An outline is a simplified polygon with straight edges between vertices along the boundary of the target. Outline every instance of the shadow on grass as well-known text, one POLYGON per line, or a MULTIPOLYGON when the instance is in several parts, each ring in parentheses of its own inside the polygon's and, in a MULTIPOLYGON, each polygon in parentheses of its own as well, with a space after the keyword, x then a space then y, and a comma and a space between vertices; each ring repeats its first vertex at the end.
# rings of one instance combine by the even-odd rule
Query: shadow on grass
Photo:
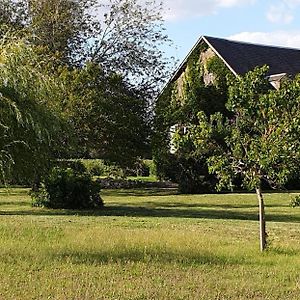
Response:
MULTIPOLYGON (((162 263, 175 263, 188 266, 197 265, 217 265, 221 266, 232 265, 253 265, 257 264, 261 266, 263 264, 270 266, 276 264, 276 259, 266 260, 261 260, 256 257, 237 255, 234 256, 229 254, 216 254, 215 252, 203 251, 175 251, 172 249, 147 249, 147 252, 143 249, 134 249, 130 248, 125 250, 120 249, 112 251, 71 251, 53 255, 53 259, 68 261, 74 264, 83 264, 98 265, 118 262, 125 263, 129 262, 162 263)), ((289 256, 291 257, 299 255, 299 251, 285 250, 280 250, 267 251, 263 254, 265 258, 280 255, 289 256)))
MULTIPOLYGON (((122 190, 106 190, 103 192, 104 196, 121 197, 147 197, 147 201, 140 200, 132 201, 128 200, 123 205, 117 202, 111 202, 102 209, 94 210, 58 210, 35 208, 29 206, 29 202, 23 201, 0 201, 0 207, 6 205, 12 206, 10 210, 0 209, 0 215, 5 216, 13 215, 44 216, 92 216, 96 217, 107 216, 145 217, 168 218, 188 218, 211 219, 244 220, 258 221, 257 206, 257 202, 236 204, 220 203, 198 202, 191 203, 191 200, 187 204, 184 200, 180 202, 163 201, 149 201, 148 197, 155 196, 168 196, 177 194, 177 189, 170 189, 152 188, 150 189, 122 190)), ((279 211, 275 213, 266 211, 266 220, 276 222, 300 222, 300 214, 284 214, 279 211)), ((267 209, 274 207, 288 207, 281 204, 273 205, 267 205, 267 209)))
POLYGON ((95 252, 72 251, 53 255, 53 260, 66 261, 70 262, 73 264, 84 264, 97 265, 113 263, 126 263, 130 262, 159 263, 176 263, 189 266, 194 265, 206 265, 204 264, 213 265, 242 265, 250 263, 244 257, 222 256, 207 252, 197 253, 190 253, 182 251, 180 252, 175 252, 171 249, 162 251, 158 250, 149 250, 145 251, 137 249, 128 249, 126 250, 118 250, 114 252, 103 251, 95 252))
POLYGON ((29 205, 28 201, 1 201, 0 199, 0 206, 26 206, 30 207, 30 203, 29 205))
MULTIPOLYGON (((100 216, 133 217, 145 217, 168 218, 191 218, 212 219, 247 220, 258 221, 258 214, 255 212, 242 212, 237 210, 223 209, 218 208, 213 210, 213 204, 211 209, 204 208, 206 209, 174 208, 156 207, 152 208, 141 206, 119 205, 113 205, 111 206, 107 206, 102 209, 94 210, 58 210, 31 208, 21 210, 14 210, 0 211, 0 215, 20 215, 43 216, 67 216, 69 215, 102 217, 100 216)), ((300 214, 294 215, 267 213, 266 218, 267 221, 280 222, 293 222, 297 223, 300 222, 300 214)))
MULTIPOLYGON (((201 202, 197 203, 193 203, 177 202, 171 203, 173 202, 164 202, 158 201, 160 202, 154 202, 148 201, 146 202, 142 202, 143 205, 147 207, 156 208, 162 208, 160 207, 169 208, 184 208, 182 209, 189 208, 193 208, 197 209, 206 208, 211 208, 232 209, 240 209, 255 208, 258 206, 254 203, 255 204, 242 204, 242 203, 238 205, 234 204, 226 204, 206 203, 201 202)), ((141 202, 138 203, 141 204, 141 202)))
POLYGON ((140 189, 122 189, 106 190, 102 190, 101 195, 105 196, 122 197, 127 197, 131 196, 136 197, 144 197, 159 196, 163 196, 178 195, 178 193, 177 188, 144 188, 140 189))

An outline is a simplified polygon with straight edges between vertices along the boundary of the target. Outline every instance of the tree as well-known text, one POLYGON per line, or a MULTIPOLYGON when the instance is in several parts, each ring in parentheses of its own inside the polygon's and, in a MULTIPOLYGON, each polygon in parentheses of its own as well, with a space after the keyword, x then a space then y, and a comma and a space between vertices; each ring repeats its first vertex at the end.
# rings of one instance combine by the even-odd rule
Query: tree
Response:
POLYGON ((45 52, 51 53, 51 55, 57 55, 63 64, 70 66, 77 66, 83 64, 88 58, 88 49, 92 39, 95 38, 96 32, 99 28, 99 24, 95 18, 91 15, 91 11, 95 8, 97 0, 82 0, 78 1, 70 0, 23 0, 24 5, 28 7, 27 16, 28 28, 32 34, 32 38, 35 45, 43 47, 45 52))
POLYGON ((0 23, 10 23, 16 28, 15 24, 25 26, 32 34, 34 43, 45 48, 45 51, 60 54, 62 62, 72 66, 81 66, 89 61, 100 64, 103 70, 107 72, 115 72, 122 75, 125 80, 137 86, 139 90, 148 96, 153 96, 153 91, 157 91, 166 78, 169 67, 170 60, 164 56, 163 47, 170 42, 165 32, 162 15, 162 3, 152 0, 145 2, 138 0, 109 0, 104 4, 96 0, 54 0, 50 1, 46 0, 6 0, 1 4, 3 12, 0 16, 0 23))
POLYGON ((86 156, 94 156, 103 158, 117 163, 122 166, 132 165, 138 156, 145 156, 149 150, 149 143, 148 139, 150 129, 147 118, 147 104, 145 100, 137 95, 134 90, 124 81, 120 75, 114 74, 107 75, 97 64, 90 63, 81 70, 68 71, 60 76, 61 80, 65 82, 69 90, 69 99, 65 108, 66 113, 75 130, 79 145, 77 155, 86 156))
POLYGON ((168 66, 168 59, 165 60, 161 46, 169 40, 164 33, 163 22, 161 14, 161 4, 156 4, 155 0, 145 2, 137 0, 108 0, 105 5, 95 0, 49 0, 5 0, 9 5, 12 11, 11 15, 19 15, 16 7, 17 3, 24 8, 24 32, 30 32, 27 40, 43 57, 47 56, 47 69, 63 80, 66 73, 70 72, 67 80, 70 90, 65 90, 65 97, 60 106, 66 117, 70 116, 69 122, 74 125, 79 136, 80 145, 90 150, 94 149, 98 153, 103 153, 111 158, 115 155, 115 159, 122 153, 130 157, 145 152, 141 149, 149 143, 149 127, 152 117, 151 102, 155 97, 160 84, 167 78, 168 66), (80 76, 85 84, 79 83, 76 78, 80 76), (97 130, 93 136, 93 125, 97 130), (119 148, 116 155, 116 144, 119 148), (72 102, 66 104, 67 99, 72 102), (90 105, 94 107, 90 112, 90 105), (78 103, 78 108, 73 104, 78 103), (120 151, 123 144, 124 150, 120 151), (69 82, 74 79, 74 83, 69 82))
POLYGON ((62 121, 57 109, 57 104, 60 100, 61 90, 61 86, 52 78, 42 71, 42 64, 40 59, 26 41, 11 37, 6 36, 0 43, 0 97, 1 101, 0 120, 0 171, 2 176, 9 175, 10 171, 18 170, 17 174, 25 174, 27 178, 33 178, 42 172, 44 168, 49 162, 51 154, 54 149, 62 130, 62 121), (36 162, 32 163, 32 157, 36 162))
POLYGON ((139 90, 147 94, 153 96, 153 91, 157 91, 165 80, 167 74, 170 61, 164 55, 162 47, 169 43, 170 41, 165 33, 165 29, 163 25, 163 18, 161 13, 163 10, 162 3, 152 0, 145 2, 137 0, 109 0, 107 5, 101 5, 107 11, 104 15, 104 21, 101 25, 100 30, 95 37, 91 50, 91 60, 101 65, 103 69, 113 71, 122 74, 123 78, 137 86, 139 90))
POLYGON ((16 1, 6 0, 2 0, 0 3, 0 28, 5 26, 7 30, 7 28, 17 30, 23 29, 26 24, 27 19, 27 15, 25 3, 24 4, 22 0, 16 1))
POLYGON ((216 173, 219 179, 219 187, 232 188, 235 176, 242 176, 244 186, 250 190, 255 189, 259 204, 260 236, 260 248, 262 252, 267 247, 265 219, 264 200, 262 194, 262 183, 265 182, 274 188, 282 186, 297 169, 300 158, 300 77, 298 76, 293 80, 289 79, 283 82, 279 90, 272 89, 266 77, 268 68, 264 67, 250 72, 243 77, 236 77, 229 89, 229 97, 226 108, 232 113, 232 117, 225 120, 221 114, 213 115, 210 119, 199 113, 199 125, 194 127, 190 135, 197 147, 202 147, 209 142, 214 144, 215 149, 208 161, 210 172, 216 173), (226 135, 224 144, 217 143, 215 138, 220 132, 226 135))

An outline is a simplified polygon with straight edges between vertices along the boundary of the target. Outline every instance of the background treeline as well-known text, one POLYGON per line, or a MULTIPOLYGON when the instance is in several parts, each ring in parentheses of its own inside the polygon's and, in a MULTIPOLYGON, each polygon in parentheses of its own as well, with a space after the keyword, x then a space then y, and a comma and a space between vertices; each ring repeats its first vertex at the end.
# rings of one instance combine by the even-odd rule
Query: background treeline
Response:
POLYGON ((152 156, 150 147, 153 99, 169 71, 169 60, 165 59, 161 47, 170 42, 165 34, 161 14, 161 4, 149 0, 146 7, 137 0, 109 0, 105 5, 93 0, 76 1, 72 0, 3 0, 0 4, 0 142, 0 162, 2 181, 29 182, 39 181, 40 177, 47 172, 53 160, 73 158, 100 158, 124 168, 134 166, 140 157, 146 158, 152 156))

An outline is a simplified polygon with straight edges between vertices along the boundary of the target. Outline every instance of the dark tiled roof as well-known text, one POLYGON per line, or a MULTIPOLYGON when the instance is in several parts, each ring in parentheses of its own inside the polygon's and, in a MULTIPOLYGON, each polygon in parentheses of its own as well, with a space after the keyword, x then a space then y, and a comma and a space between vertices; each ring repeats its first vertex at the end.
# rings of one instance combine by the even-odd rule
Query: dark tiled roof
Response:
POLYGON ((236 73, 242 75, 258 66, 267 65, 271 68, 268 75, 284 73, 291 75, 295 75, 300 72, 300 50, 296 49, 287 48, 253 44, 228 40, 219 38, 204 36, 204 38, 236 73))

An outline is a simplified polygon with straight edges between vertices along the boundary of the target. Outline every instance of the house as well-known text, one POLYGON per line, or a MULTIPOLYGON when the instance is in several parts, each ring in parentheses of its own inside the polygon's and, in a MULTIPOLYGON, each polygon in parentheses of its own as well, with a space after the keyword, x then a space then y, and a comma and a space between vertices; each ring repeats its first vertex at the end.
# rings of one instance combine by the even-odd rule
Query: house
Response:
MULTIPOLYGON (((207 36, 202 36, 195 45, 175 72, 165 87, 162 93, 173 84, 173 93, 171 102, 177 102, 184 106, 185 98, 190 97, 189 92, 193 88, 193 84, 197 84, 198 80, 203 81, 205 86, 212 86, 217 84, 217 80, 225 82, 225 75, 229 73, 234 76, 243 75, 254 68, 266 65, 270 67, 267 76, 272 86, 277 89, 280 87, 280 83, 286 76, 294 76, 300 72, 300 49, 296 49, 255 44, 235 41, 207 36), (191 83, 186 86, 191 68, 193 68, 194 77, 191 83), (195 69, 199 74, 195 78, 195 69)), ((180 125, 176 121, 175 125, 171 126, 170 134, 173 135, 180 125)), ((174 145, 171 145, 171 152, 175 152, 174 145)), ((181 128, 186 133, 186 127, 181 128)))
MULTIPOLYGON (((187 63, 192 53, 199 47, 204 47, 205 51, 201 53, 199 58, 200 62, 205 64, 210 57, 217 56, 234 75, 243 75, 256 67, 267 65, 269 66, 269 70, 268 74, 270 82, 276 87, 278 87, 280 80, 287 75, 294 76, 300 72, 300 49, 271 46, 256 44, 235 41, 207 36, 202 36, 195 45, 176 71, 169 83, 180 80, 187 67, 187 63)), ((210 82, 208 73, 205 79, 208 84, 210 82)))
POLYGON ((194 185, 189 189, 194 191, 194 186, 200 186, 200 181, 209 177, 208 173, 203 166, 195 166, 200 160, 194 160, 191 154, 194 150, 191 145, 176 144, 176 140, 181 141, 180 136, 184 135, 191 124, 198 124, 197 112, 203 111, 207 116, 216 112, 228 113, 225 107, 227 99, 228 85, 226 77, 243 75, 258 66, 269 65, 267 76, 270 82, 275 88, 279 88, 283 79, 288 76, 294 76, 300 72, 300 50, 296 49, 247 43, 206 36, 202 36, 195 45, 177 69, 162 91, 156 103, 155 113, 153 155, 156 162, 159 177, 180 182, 186 182, 189 186, 194 185))

